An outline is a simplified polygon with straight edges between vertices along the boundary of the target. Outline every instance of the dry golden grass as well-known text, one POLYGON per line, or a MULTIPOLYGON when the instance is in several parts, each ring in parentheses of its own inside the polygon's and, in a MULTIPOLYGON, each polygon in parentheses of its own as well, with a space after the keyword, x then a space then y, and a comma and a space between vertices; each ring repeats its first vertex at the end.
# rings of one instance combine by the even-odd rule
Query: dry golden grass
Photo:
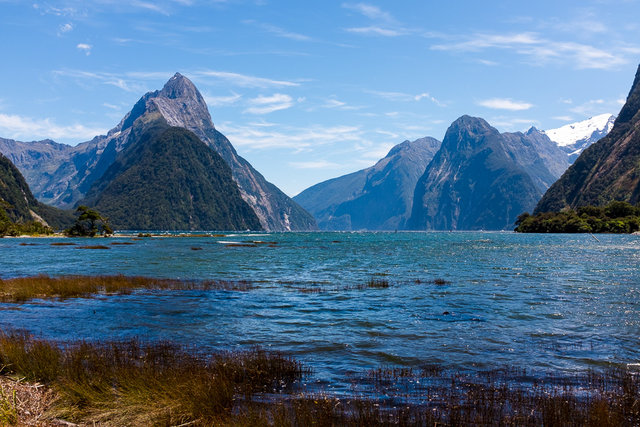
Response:
POLYGON ((168 279, 118 275, 108 276, 83 276, 73 275, 54 277, 44 275, 0 280, 0 301, 7 302, 21 302, 38 298, 51 298, 64 299, 78 297, 85 297, 98 294, 127 294, 137 289, 160 290, 209 290, 218 289, 223 290, 246 291, 252 289, 252 283, 244 281, 216 281, 212 280, 204 281, 168 279))

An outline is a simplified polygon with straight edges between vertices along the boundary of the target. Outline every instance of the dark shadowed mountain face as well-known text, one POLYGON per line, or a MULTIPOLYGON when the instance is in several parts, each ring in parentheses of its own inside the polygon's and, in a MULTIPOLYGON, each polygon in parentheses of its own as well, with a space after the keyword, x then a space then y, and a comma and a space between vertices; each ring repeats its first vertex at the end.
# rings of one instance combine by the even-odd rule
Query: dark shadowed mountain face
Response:
MULTIPOLYGON (((482 119, 464 116, 454 122, 447 131, 441 147, 416 185, 412 214, 408 224, 408 229, 461 230, 471 230, 484 229, 490 230, 511 229, 519 213, 532 209, 542 193, 525 168, 516 162, 514 157, 528 157, 523 155, 511 153, 509 149, 514 143, 513 136, 504 136, 482 119)), ((532 166, 537 160, 526 160, 532 166)))
POLYGON ((166 230, 260 230, 261 224, 253 210, 242 198, 228 166, 221 156, 207 146, 193 133, 183 128, 170 127, 159 113, 142 116, 134 122, 126 148, 118 154, 115 160, 100 179, 95 181, 86 198, 81 203, 95 207, 109 218, 113 227, 119 229, 166 230))
POLYGON ((626 201, 634 204, 640 202, 640 67, 639 67, 629 95, 609 134, 586 149, 556 183, 551 186, 537 205, 535 212, 559 211, 566 207, 574 208, 587 205, 602 206, 613 200, 626 201))
POLYGON ((55 229, 60 229, 68 226, 74 221, 74 217, 72 213, 60 210, 50 206, 45 205, 36 200, 19 170, 16 168, 8 158, 0 153, 0 209, 6 211, 11 221, 21 223, 37 220, 45 223, 55 229))
MULTIPOLYGON (((192 132, 206 144, 217 152, 231 168, 232 174, 239 187, 242 197, 253 208, 261 223, 261 228, 269 230, 310 230, 316 227, 314 218, 256 171, 246 160, 239 156, 227 138, 216 130, 203 97, 189 79, 177 73, 165 85, 162 90, 147 93, 140 99, 118 125, 105 136, 98 136, 92 140, 71 148, 69 153, 56 159, 50 163, 52 171, 45 171, 38 168, 39 174, 31 174, 30 182, 40 190, 35 194, 38 198, 58 206, 72 207, 85 196, 95 181, 101 177, 116 159, 117 154, 126 147, 133 123, 142 116, 158 112, 170 126, 184 128, 192 132)), ((42 150, 36 148, 31 157, 42 156, 42 150)), ((24 163, 34 163, 33 159, 24 163)))
POLYGON ((314 215, 321 230, 389 230, 402 229, 410 215, 415 185, 440 145, 440 141, 427 137, 412 142, 406 141, 392 148, 387 156, 372 167, 314 185, 296 196, 294 200, 314 215))

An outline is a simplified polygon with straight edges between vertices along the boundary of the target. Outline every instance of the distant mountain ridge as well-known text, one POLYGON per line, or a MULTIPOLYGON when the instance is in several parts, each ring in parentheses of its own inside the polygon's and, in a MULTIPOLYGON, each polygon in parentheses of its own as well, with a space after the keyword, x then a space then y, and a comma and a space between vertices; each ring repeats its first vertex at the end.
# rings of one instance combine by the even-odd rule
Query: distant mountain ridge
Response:
POLYGON ((147 93, 139 100, 121 122, 106 135, 98 136, 92 140, 73 147, 56 150, 59 146, 51 143, 5 143, 0 146, 1 151, 15 159, 17 167, 26 171, 33 188, 38 189, 36 196, 45 202, 64 207, 72 207, 85 196, 95 181, 99 179, 113 163, 118 155, 127 145, 132 126, 135 120, 146 114, 159 113, 170 126, 185 128, 193 133, 221 156, 230 167, 243 199, 249 204, 259 218, 262 229, 277 231, 315 229, 316 225, 313 217, 255 170, 246 160, 239 156, 227 138, 215 129, 205 102, 202 96, 190 80, 177 72, 161 90, 147 93), (48 155, 47 162, 41 159, 48 155))
POLYGON ((371 167, 314 185, 295 196, 294 200, 315 216, 321 230, 391 230, 402 229, 410 215, 415 184, 441 144, 437 139, 426 137, 413 141, 406 141, 393 147, 386 156, 371 167))
POLYGON ((531 130, 526 134, 520 133, 502 134, 481 118, 462 116, 451 124, 446 133, 440 149, 429 164, 416 186, 411 217, 406 228, 417 230, 495 230, 512 229, 517 216, 524 211, 532 209, 548 184, 553 178, 556 161, 557 156, 551 154, 547 158, 538 155, 538 151, 554 150, 554 146, 546 136, 535 130, 531 130))
POLYGON ((629 94, 610 132, 597 142, 586 149, 567 170, 558 181, 551 186, 536 206, 535 212, 560 211, 566 207, 575 208, 588 205, 602 206, 612 201, 624 201, 634 204, 640 202, 640 66, 639 66, 629 94))
POLYGON ((546 135, 568 154, 572 163, 585 149, 605 136, 612 130, 616 116, 611 114, 601 114, 585 120, 565 125, 559 128, 543 131, 546 135))

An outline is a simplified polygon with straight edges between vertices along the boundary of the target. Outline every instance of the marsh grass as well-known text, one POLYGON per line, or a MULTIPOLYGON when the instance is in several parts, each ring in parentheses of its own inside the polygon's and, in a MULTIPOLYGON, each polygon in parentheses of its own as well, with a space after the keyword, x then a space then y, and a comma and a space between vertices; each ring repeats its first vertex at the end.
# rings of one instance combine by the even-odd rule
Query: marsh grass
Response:
POLYGON ((44 275, 0 280, 0 302, 22 302, 38 298, 45 298, 64 299, 82 297, 87 297, 100 294, 128 294, 135 290, 143 289, 152 290, 212 290, 245 291, 253 289, 253 284, 247 281, 191 280, 168 279, 118 275, 108 276, 78 276, 74 275, 55 277, 44 275))
MULTIPOLYGON (((369 389, 369 394, 335 395, 307 391, 299 384, 310 371, 293 359, 258 349, 248 351, 202 354, 165 342, 146 344, 136 340, 123 342, 93 343, 81 342, 62 344, 36 339, 25 333, 0 333, 0 373, 46 384, 56 394, 46 413, 49 418, 60 418, 74 423, 110 425, 172 425, 379 426, 488 425, 527 426, 547 425, 578 426, 631 426, 640 424, 640 379, 637 374, 623 368, 614 368, 600 372, 591 371, 573 376, 531 375, 525 370, 511 368, 477 373, 449 372, 435 365, 418 368, 391 367, 373 370, 358 379, 360 390, 369 389)), ((16 406, 10 395, 5 392, 0 398, 0 411, 5 410, 9 418, 16 406)))
POLYGON ((169 343, 144 344, 136 340, 95 344, 83 342, 61 345, 33 338, 25 333, 0 334, 0 373, 20 376, 30 381, 41 381, 56 392, 56 397, 48 411, 48 417, 83 423, 101 423, 107 425, 178 425, 186 423, 201 425, 216 425, 232 418, 234 411, 244 406, 257 393, 272 392, 285 385, 290 385, 300 380, 308 371, 296 361, 276 353, 268 353, 259 349, 240 352, 227 352, 208 355, 197 355, 169 343))

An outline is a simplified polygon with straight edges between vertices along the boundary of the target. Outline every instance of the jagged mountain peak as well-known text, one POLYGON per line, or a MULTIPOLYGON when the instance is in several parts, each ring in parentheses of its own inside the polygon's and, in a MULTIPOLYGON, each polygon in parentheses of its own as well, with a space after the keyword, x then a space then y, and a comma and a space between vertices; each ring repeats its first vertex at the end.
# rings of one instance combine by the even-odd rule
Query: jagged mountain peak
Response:
POLYGON ((171 99, 186 98, 197 98, 201 96, 198 90, 191 80, 177 72, 167 81, 162 89, 158 93, 158 95, 164 97, 171 99))
POLYGON ((398 154, 409 151, 413 150, 417 150, 432 149, 434 153, 435 153, 441 144, 441 142, 434 138, 430 137, 424 137, 413 141, 407 140, 391 148, 391 149, 385 157, 386 158, 390 158, 398 154))

